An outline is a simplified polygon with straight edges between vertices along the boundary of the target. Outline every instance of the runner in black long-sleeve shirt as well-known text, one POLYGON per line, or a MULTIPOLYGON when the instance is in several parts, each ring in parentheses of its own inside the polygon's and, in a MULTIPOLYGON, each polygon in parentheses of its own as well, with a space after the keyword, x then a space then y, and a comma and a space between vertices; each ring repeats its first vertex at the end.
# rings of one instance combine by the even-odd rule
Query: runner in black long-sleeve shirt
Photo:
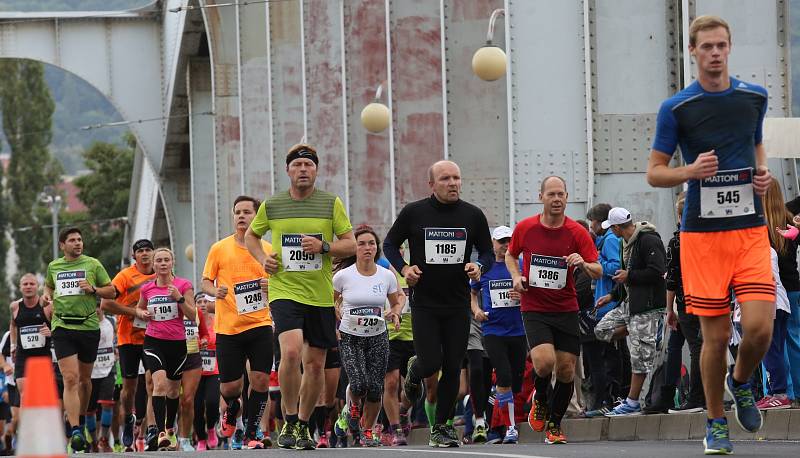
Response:
POLYGON ((479 280, 481 271, 493 266, 494 259, 489 229, 485 215, 479 208, 460 199, 461 178, 458 166, 451 161, 439 161, 429 168, 429 183, 433 192, 431 197, 407 205, 403 209, 387 235, 384 245, 385 256, 406 279, 410 289, 416 357, 410 360, 404 389, 407 397, 413 402, 419 398, 421 380, 441 370, 435 425, 432 425, 429 445, 440 447, 458 446, 458 435, 454 428, 445 424, 452 416, 458 389, 460 369, 466 351, 470 320, 469 279, 479 280), (399 252, 399 245, 408 240, 411 265, 406 264, 399 252), (474 246, 480 255, 477 263, 469 262, 474 246))

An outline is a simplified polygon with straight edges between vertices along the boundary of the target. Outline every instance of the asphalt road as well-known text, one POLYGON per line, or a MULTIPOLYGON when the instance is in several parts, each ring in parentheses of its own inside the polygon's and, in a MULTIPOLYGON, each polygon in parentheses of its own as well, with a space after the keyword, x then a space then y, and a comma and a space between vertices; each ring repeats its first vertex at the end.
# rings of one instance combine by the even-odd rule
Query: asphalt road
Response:
MULTIPOLYGON (((604 441, 557 445, 533 444, 503 445, 472 445, 449 449, 436 449, 428 447, 389 447, 367 448, 323 449, 307 452, 283 450, 279 449, 236 451, 223 450, 200 452, 160 452, 172 458, 190 457, 200 453, 207 458, 231 458, 233 454, 239 456, 278 457, 308 455, 348 458, 403 458, 429 456, 433 458, 460 458, 472 456, 519 458, 559 458, 563 457, 586 458, 612 458, 627 457, 668 458, 703 456, 702 444, 698 441, 648 441, 616 442, 604 441)), ((734 456, 765 457, 783 457, 798 456, 800 441, 734 441, 734 456)), ((154 453, 132 453, 125 456, 153 457, 154 453)), ((115 455, 105 454, 110 457, 115 455)))

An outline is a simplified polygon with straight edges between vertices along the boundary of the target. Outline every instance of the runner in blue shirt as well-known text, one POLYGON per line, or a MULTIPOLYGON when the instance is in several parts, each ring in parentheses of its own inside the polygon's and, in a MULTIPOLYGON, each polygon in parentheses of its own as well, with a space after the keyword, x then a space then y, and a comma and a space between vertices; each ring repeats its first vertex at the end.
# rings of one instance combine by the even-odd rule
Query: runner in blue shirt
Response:
MULTIPOLYGON (((471 281, 471 307, 476 320, 482 323, 483 343, 492 365, 495 369, 497 380, 496 405, 500 408, 508 408, 509 423, 503 443, 518 443, 518 433, 514 419, 514 394, 520 392, 527 353, 527 343, 520 310, 520 293, 514 291, 510 274, 505 264, 505 256, 513 231, 505 226, 499 226, 492 232, 492 242, 496 260, 492 267, 482 275, 478 282, 471 281), (479 291, 481 295, 481 307, 478 301, 479 291)), ((482 424, 476 424, 476 429, 482 424)))

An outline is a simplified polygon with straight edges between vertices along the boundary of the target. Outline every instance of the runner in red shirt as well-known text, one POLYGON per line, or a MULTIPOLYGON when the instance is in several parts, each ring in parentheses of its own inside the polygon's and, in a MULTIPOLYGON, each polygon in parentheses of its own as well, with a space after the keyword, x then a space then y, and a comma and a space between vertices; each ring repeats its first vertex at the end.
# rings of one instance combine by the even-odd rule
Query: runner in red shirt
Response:
POLYGON ((522 293, 521 308, 525 330, 535 371, 535 396, 528 422, 534 431, 543 431, 546 425, 545 443, 551 444, 567 442, 560 425, 573 392, 573 380, 576 361, 580 351, 578 304, 572 271, 576 268, 584 269, 592 278, 600 278, 602 271, 595 246, 588 232, 565 214, 568 195, 565 180, 557 176, 549 176, 542 181, 539 198, 543 205, 542 213, 523 220, 515 227, 505 260, 512 277, 514 290, 522 293), (552 397, 548 400, 547 392, 554 370, 557 378, 552 397), (523 273, 519 268, 519 255, 523 255, 523 273))

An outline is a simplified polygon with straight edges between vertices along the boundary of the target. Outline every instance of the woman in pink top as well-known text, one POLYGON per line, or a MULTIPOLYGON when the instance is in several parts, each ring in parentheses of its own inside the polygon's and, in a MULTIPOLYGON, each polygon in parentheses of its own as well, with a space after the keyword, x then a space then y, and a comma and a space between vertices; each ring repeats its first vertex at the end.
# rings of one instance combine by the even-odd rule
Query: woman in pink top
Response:
POLYGON ((168 248, 157 248, 153 254, 153 261, 156 277, 152 282, 145 283, 141 288, 138 308, 144 310, 142 317, 148 321, 143 348, 145 368, 151 373, 153 384, 152 403, 153 411, 159 432, 158 448, 175 449, 177 440, 173 429, 179 405, 179 393, 181 377, 187 354, 184 317, 195 321, 196 313, 193 288, 190 281, 173 275, 174 255, 168 248))

